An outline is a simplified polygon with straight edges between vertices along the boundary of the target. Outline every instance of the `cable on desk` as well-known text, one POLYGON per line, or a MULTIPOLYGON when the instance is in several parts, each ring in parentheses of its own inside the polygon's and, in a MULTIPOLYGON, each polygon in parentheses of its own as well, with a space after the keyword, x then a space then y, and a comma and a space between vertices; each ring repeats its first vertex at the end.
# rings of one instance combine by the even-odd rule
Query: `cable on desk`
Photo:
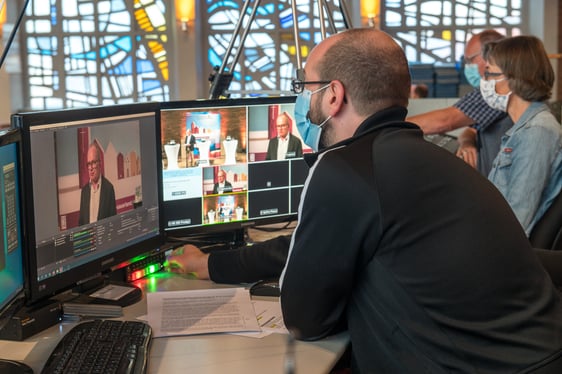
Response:
POLYGON ((265 227, 255 226, 251 228, 254 230, 255 230, 267 232, 275 232, 285 230, 291 228, 295 228, 294 227, 290 227, 291 225, 292 224, 297 222, 295 221, 288 221, 284 226, 278 227, 265 227))

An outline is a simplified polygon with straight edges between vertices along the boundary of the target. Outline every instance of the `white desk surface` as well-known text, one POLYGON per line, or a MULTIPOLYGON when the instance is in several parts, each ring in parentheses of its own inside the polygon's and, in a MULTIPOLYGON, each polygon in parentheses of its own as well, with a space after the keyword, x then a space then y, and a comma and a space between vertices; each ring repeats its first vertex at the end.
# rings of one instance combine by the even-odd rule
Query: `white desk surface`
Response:
MULTIPOLYGON (((191 372, 201 374, 241 374, 264 373, 271 374, 284 373, 284 364, 287 340, 287 336, 283 334, 273 334, 261 339, 225 334, 186 336, 167 338, 153 338, 151 342, 148 373, 170 373, 191 372)), ((48 356, 62 337, 76 323, 62 322, 22 342, 0 340, 0 358, 22 361, 31 367, 35 373, 39 373, 48 356)), ((342 355, 348 342, 348 335, 344 333, 316 342, 295 342, 294 348, 296 365, 295 373, 322 374, 328 373, 342 355)), ((209 281, 194 280, 168 273, 159 273, 134 283, 145 291, 152 292, 164 290, 199 289, 229 287, 228 285, 219 285, 209 281)), ((146 297, 141 301, 124 309, 124 319, 133 319, 146 315, 146 297)))

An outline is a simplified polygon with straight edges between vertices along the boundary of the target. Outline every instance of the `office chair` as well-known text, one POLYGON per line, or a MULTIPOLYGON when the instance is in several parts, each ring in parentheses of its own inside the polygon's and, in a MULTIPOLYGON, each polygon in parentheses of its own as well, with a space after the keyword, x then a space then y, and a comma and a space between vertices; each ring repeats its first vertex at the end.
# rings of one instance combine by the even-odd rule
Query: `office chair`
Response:
POLYGON ((552 204, 545 213, 535 225, 532 230, 529 237, 531 244, 534 248, 539 248, 557 250, 562 250, 562 190, 555 198, 552 204))

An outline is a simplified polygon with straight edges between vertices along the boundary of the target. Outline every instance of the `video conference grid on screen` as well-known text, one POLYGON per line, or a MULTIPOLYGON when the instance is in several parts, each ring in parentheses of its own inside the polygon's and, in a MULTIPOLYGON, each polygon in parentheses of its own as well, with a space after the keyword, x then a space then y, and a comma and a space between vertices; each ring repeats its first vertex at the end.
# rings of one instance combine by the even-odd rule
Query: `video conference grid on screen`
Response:
POLYGON ((227 223, 241 223, 294 216, 297 212, 299 199, 308 171, 301 154, 312 151, 301 140, 294 121, 294 98, 283 98, 224 100, 201 102, 172 103, 161 108, 163 168, 164 221, 168 231, 183 229, 206 229, 227 223), (288 145, 283 148, 277 138, 290 133, 288 145), (277 120, 282 115, 287 117, 289 123, 282 123, 277 120))
MULTIPOLYGON (((77 121, 71 116, 65 121, 30 127, 29 132, 33 205, 33 230, 36 280, 39 284, 38 293, 49 292, 47 283, 41 282, 103 257, 114 254, 144 240, 160 235, 158 183, 159 179, 157 136, 157 111, 110 116, 111 111, 100 111, 105 117, 77 121), (91 181, 97 175, 97 184, 91 181)), ((78 275, 74 274, 68 281, 75 282, 78 275)), ((115 260, 108 258, 108 264, 115 260)), ((84 276, 94 275, 86 272, 84 276)))

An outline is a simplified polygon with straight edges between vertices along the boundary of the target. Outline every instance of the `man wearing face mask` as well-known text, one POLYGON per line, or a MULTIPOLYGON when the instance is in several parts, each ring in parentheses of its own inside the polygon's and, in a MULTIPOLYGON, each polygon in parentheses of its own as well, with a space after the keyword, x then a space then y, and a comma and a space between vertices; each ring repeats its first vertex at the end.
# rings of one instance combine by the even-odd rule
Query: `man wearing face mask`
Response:
MULTIPOLYGON (((506 373, 562 373, 562 301, 531 247, 518 221, 499 191, 485 178, 448 152, 424 140, 419 127, 405 121, 410 83, 409 69, 404 52, 389 35, 375 29, 351 29, 324 40, 310 51, 303 76, 292 85, 299 93, 295 112, 302 138, 319 153, 304 156, 311 168, 302 193, 298 224, 292 237, 279 237, 290 248, 281 277, 281 304, 285 325, 298 340, 317 340, 347 328, 351 340, 353 373, 506 373)), ((224 251, 211 256, 199 254, 200 266, 198 277, 216 280, 217 260, 224 251)), ((186 271, 186 254, 193 248, 186 246, 169 258, 171 263, 181 265, 176 271, 186 271)), ((258 256, 251 247, 231 265, 243 269, 249 253, 258 256)), ((284 258, 269 261, 273 253, 262 252, 264 264, 273 268, 284 258)))
POLYGON ((531 372, 562 373, 562 301, 534 253, 518 221, 498 190, 486 179, 450 153, 426 141, 418 127, 405 121, 410 85, 409 67, 404 52, 388 34, 374 29, 350 29, 327 38, 310 51, 302 77, 292 85, 298 93, 295 112, 303 140, 320 151, 304 157, 311 167, 301 197, 298 224, 293 234, 286 264, 280 279, 283 317, 286 327, 299 340, 318 340, 345 329, 350 333, 353 373, 472 373, 531 372))
POLYGON ((419 125, 426 134, 440 133, 471 125, 458 138, 460 146, 456 155, 479 170, 484 176, 488 176, 493 161, 498 152, 502 135, 514 124, 506 113, 490 107, 483 99, 479 88, 481 79, 484 73, 485 63, 482 57, 482 49, 488 43, 503 39, 503 35, 494 30, 485 30, 473 36, 468 42, 465 49, 465 62, 464 73, 467 80, 475 89, 459 99, 453 106, 409 117, 408 120, 419 125))

